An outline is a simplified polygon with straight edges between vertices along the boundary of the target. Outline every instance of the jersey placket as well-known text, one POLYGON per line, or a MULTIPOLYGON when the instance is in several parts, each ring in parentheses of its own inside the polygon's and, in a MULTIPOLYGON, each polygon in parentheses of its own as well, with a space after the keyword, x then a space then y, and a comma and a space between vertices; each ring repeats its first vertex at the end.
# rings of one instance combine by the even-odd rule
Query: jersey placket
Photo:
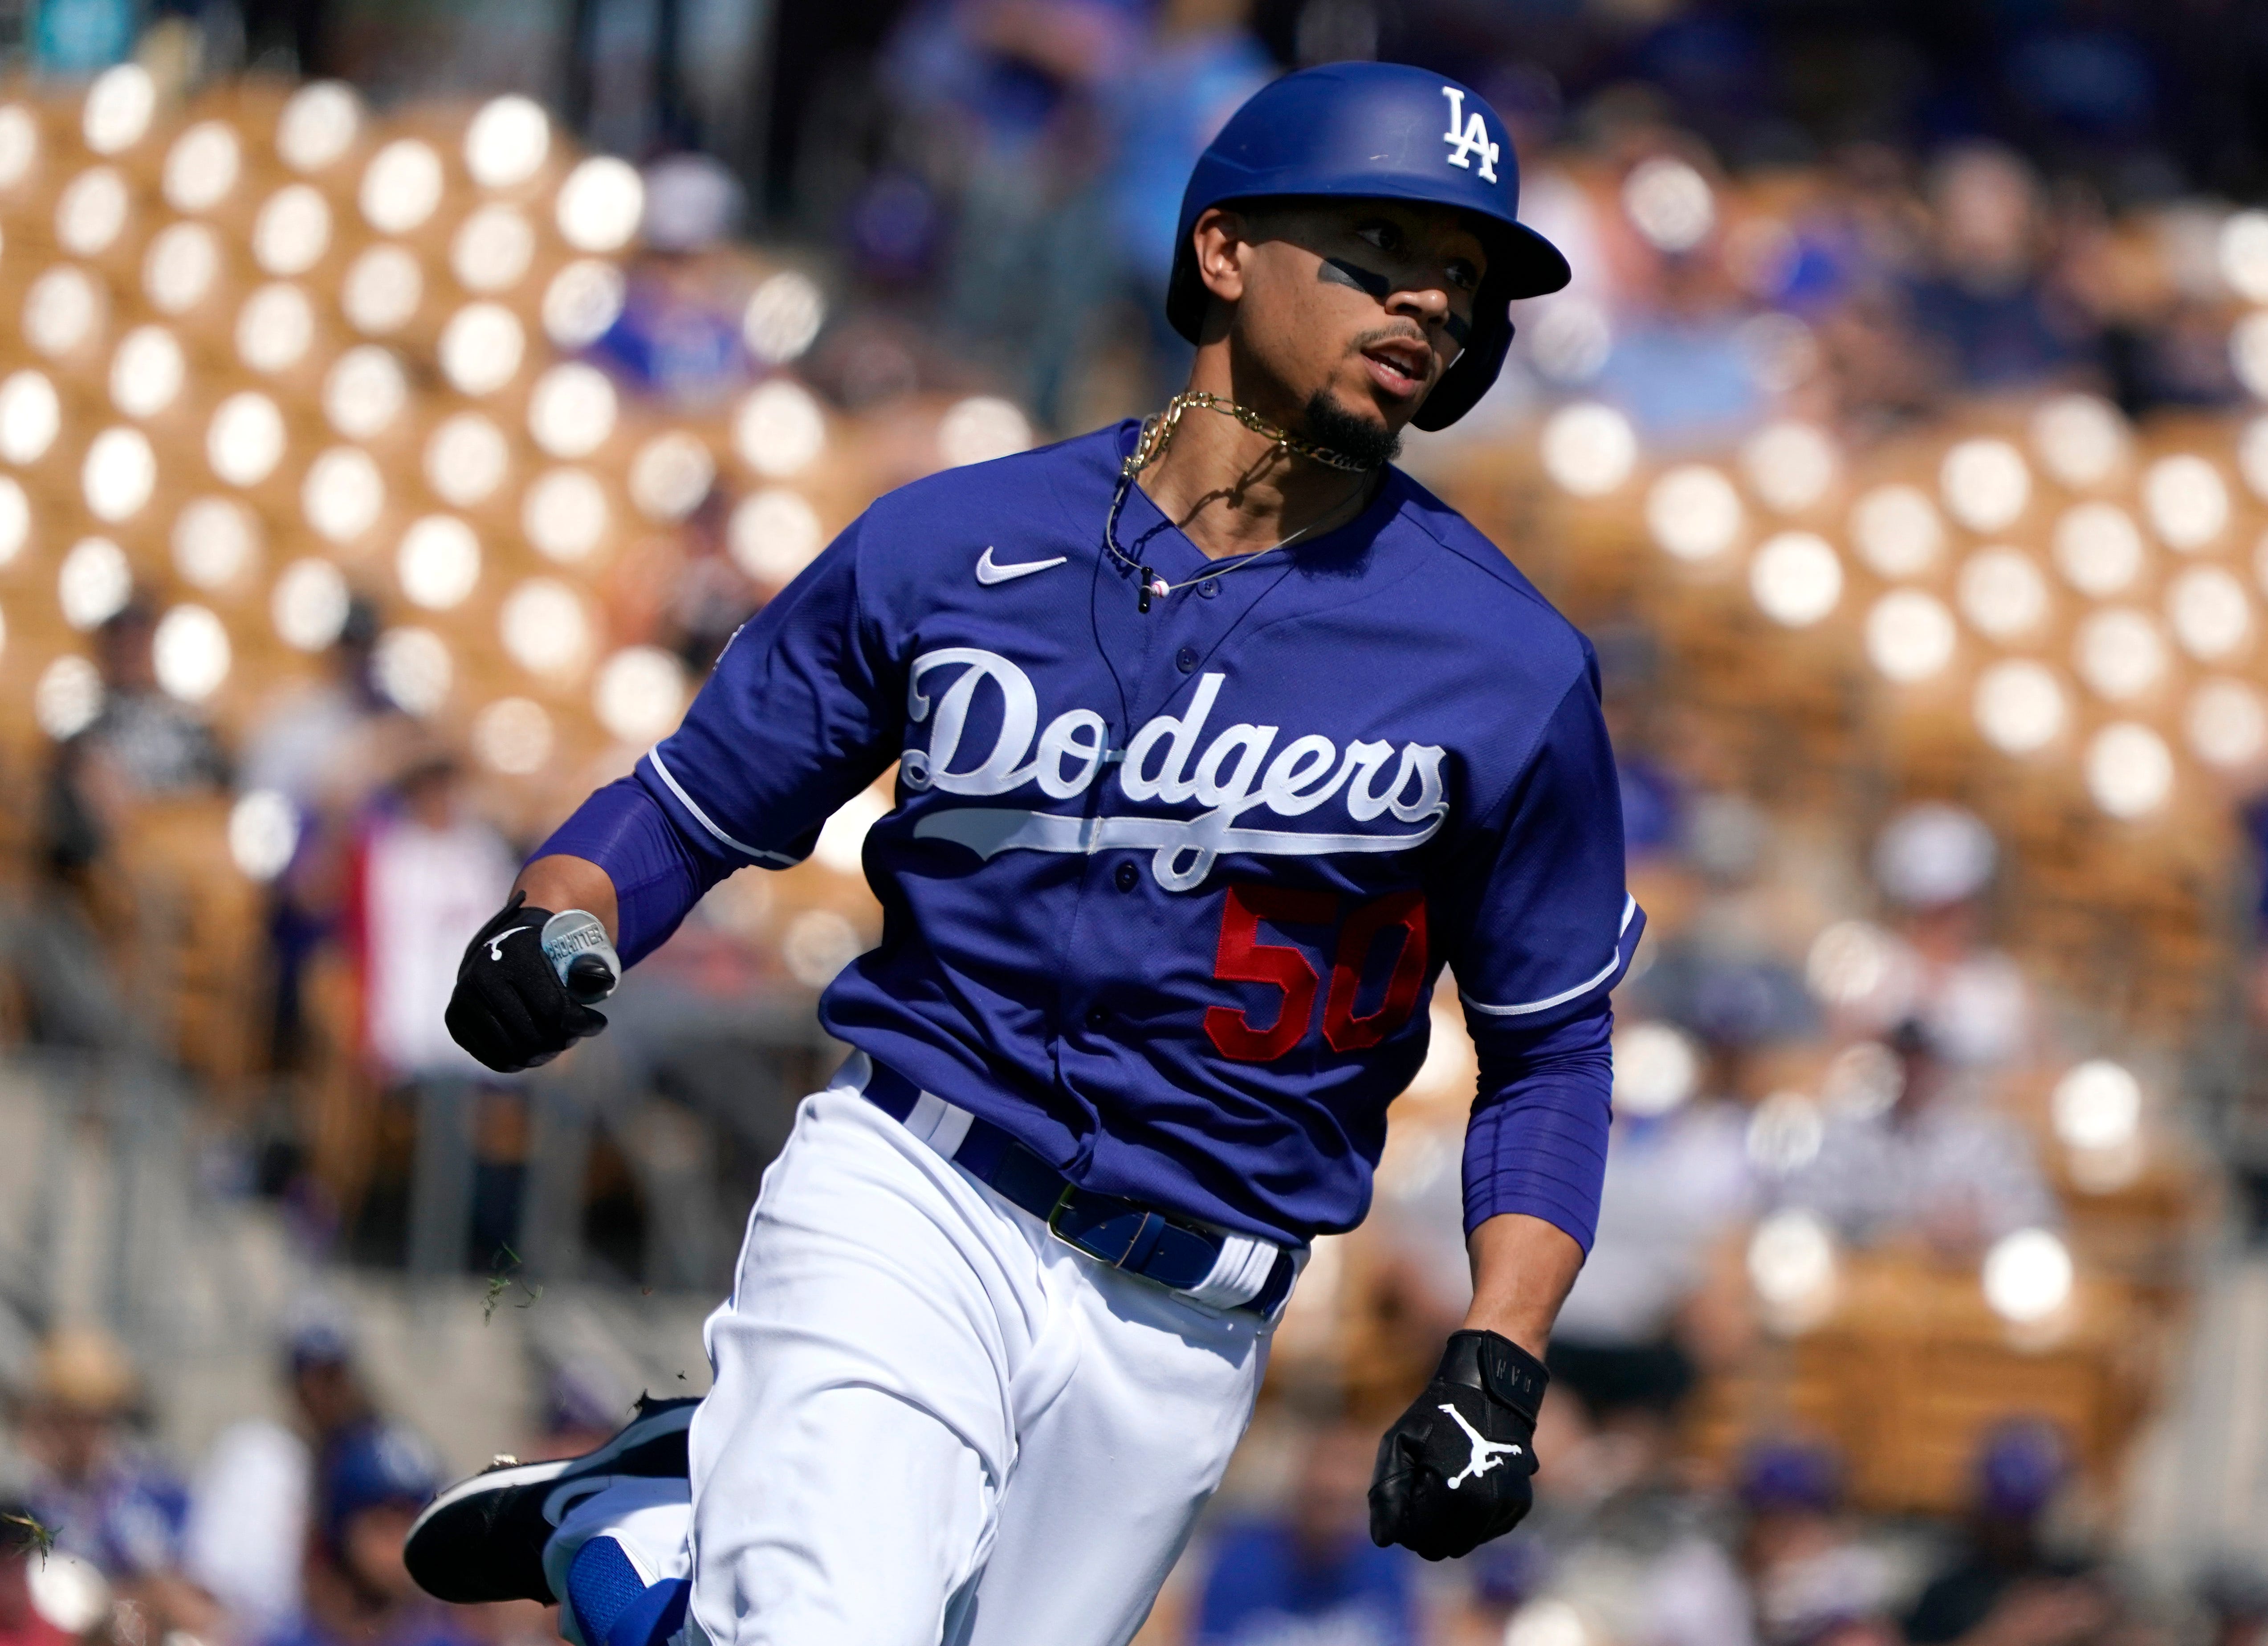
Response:
MULTIPOLYGON (((1119 786, 1125 747, 1134 730, 1155 715, 1186 708, 1192 691, 1204 672, 1233 672, 1233 633, 1297 564, 1292 556, 1225 578, 1206 574, 1211 562, 1135 487, 1123 511, 1123 544, 1132 559, 1176 586, 1140 609, 1138 572, 1106 555, 1094 584, 1094 618, 1102 661, 1115 679, 1127 717, 1113 732, 1107 774, 1090 792, 1090 816, 1133 809, 1119 786)), ((1057 1076, 1080 1112, 1093 1112, 1093 1100, 1079 1091, 1082 1066, 1105 1069, 1113 1062, 1108 1048, 1121 1032, 1111 997, 1112 985, 1123 981, 1116 968, 1142 951, 1140 943, 1128 941, 1130 926, 1152 917, 1129 902, 1205 894, 1166 892, 1150 874, 1148 851, 1131 848, 1088 855, 1064 937, 1057 1003, 1057 1076), (1082 932, 1099 933, 1098 920, 1109 923, 1108 941, 1082 941, 1082 932)), ((1071 1170, 1082 1168, 1094 1139, 1088 1136, 1071 1170)))

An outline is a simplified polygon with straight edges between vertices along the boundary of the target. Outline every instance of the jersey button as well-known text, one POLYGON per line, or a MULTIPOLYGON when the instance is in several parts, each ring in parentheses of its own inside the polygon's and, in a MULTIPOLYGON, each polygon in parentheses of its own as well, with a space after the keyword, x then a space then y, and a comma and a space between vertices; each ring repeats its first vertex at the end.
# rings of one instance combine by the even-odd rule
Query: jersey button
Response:
POLYGON ((1117 889, 1123 893, 1133 891, 1138 878, 1138 873, 1132 863, 1123 863, 1117 868, 1114 877, 1117 889))
POLYGON ((1197 592, 1202 598, 1211 599, 1216 597, 1219 590, 1219 579, 1208 578, 1198 583, 1197 592))
POLYGON ((1184 646, 1176 653, 1175 661, 1181 672, 1189 673, 1195 669, 1199 660, 1197 652, 1192 647, 1184 646))
POLYGON ((1103 1008, 1099 1007, 1090 1009, 1086 1017, 1086 1023, 1088 1029, 1099 1030, 1106 1024, 1108 1015, 1103 1008))

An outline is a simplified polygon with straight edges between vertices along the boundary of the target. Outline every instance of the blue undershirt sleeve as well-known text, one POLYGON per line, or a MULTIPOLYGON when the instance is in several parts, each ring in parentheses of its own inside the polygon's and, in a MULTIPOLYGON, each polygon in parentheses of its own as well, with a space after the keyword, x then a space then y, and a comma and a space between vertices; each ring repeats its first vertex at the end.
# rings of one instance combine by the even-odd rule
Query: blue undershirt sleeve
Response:
POLYGON ((1466 1232, 1498 1214, 1520 1213, 1541 1218, 1567 1232, 1588 1253, 1595 1233, 1611 1113, 1611 1005, 1602 995, 1583 1012, 1540 1031, 1478 1023, 1479 1090, 1466 1135, 1462 1168, 1466 1232))
POLYGON ((688 912, 711 888, 741 866, 683 831, 635 777, 625 777, 596 790, 533 855, 564 854, 582 858, 602 867, 615 885, 619 905, 617 948, 625 965, 635 963, 668 939, 688 912))

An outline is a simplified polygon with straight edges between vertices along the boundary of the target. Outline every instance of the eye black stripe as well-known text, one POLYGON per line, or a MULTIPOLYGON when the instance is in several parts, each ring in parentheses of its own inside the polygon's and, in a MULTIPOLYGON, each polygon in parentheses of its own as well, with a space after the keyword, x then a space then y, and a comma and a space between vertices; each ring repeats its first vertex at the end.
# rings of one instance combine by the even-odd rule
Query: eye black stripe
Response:
POLYGON ((1375 300, 1382 302, 1391 295, 1392 286, 1388 277, 1339 257, 1324 257, 1318 267, 1318 278, 1322 283, 1342 284, 1364 292, 1375 300))
MULTIPOLYGON (((1323 257, 1318 264, 1318 279, 1321 283, 1340 284, 1363 292, 1381 303, 1392 294, 1390 279, 1342 257, 1323 257)), ((1469 343, 1471 329, 1469 321, 1451 313, 1444 319, 1444 330, 1462 349, 1469 343)))

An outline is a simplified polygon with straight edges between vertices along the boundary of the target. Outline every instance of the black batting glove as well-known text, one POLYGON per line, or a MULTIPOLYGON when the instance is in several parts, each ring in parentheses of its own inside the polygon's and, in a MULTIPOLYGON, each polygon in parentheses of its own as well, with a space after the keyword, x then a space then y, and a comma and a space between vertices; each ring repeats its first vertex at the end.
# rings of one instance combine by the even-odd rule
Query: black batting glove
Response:
POLYGON ((445 1020, 453 1040, 482 1064, 500 1073, 515 1073, 546 1063, 576 1042, 606 1028, 607 1017, 574 999, 541 948, 541 934, 553 912, 526 904, 524 892, 515 891, 505 907, 482 928, 466 949, 445 1020))
POLYGON ((1517 1345, 1493 1332, 1468 1330, 1451 1334, 1440 1368, 1418 1400, 1388 1428, 1381 1443, 1369 1497, 1371 1537, 1379 1547, 1400 1543, 1430 1561, 1459 1556, 1515 1527, 1534 1501, 1530 1480, 1537 1467, 1533 1443, 1537 1411, 1549 1376, 1543 1363, 1517 1345))

